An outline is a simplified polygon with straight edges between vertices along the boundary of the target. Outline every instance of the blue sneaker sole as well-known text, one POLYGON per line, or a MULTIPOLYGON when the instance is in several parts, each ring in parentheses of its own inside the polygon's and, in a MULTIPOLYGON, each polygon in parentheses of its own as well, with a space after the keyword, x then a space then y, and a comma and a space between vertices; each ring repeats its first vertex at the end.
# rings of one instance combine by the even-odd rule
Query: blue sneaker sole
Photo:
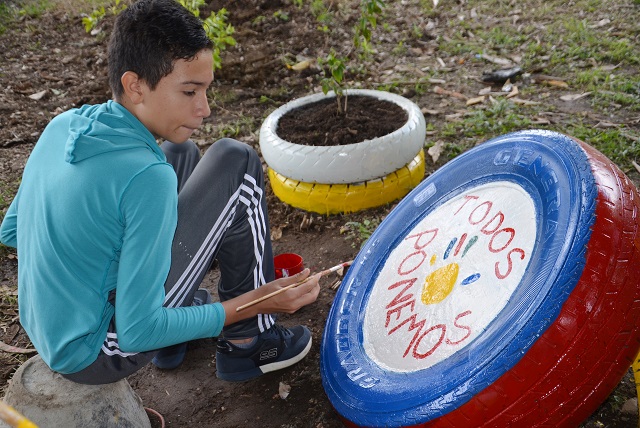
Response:
POLYGON ((216 375, 218 379, 234 382, 240 382, 250 380, 270 372, 279 370, 294 365, 305 357, 311 349, 312 340, 311 337, 302 352, 289 359, 268 364, 249 370, 241 372, 227 372, 227 373, 217 370, 216 375))

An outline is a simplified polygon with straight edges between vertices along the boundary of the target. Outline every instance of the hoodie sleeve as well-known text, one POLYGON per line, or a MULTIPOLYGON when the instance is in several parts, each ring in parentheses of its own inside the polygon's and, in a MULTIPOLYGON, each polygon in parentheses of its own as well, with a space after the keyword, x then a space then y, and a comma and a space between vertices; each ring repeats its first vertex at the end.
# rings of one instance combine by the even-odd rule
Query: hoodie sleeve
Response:
POLYGON ((218 335, 224 323, 224 312, 222 305, 218 303, 195 307, 169 308, 162 307, 165 295, 164 284, 171 264, 171 246, 177 222, 177 186, 175 174, 169 164, 160 163, 149 167, 132 179, 122 198, 121 213, 125 227, 120 257, 116 297, 116 325, 120 349, 126 352, 140 352, 159 348, 191 340, 218 335))
POLYGON ((17 248, 17 216, 18 196, 16 196, 10 205, 5 215, 0 228, 0 242, 8 246, 12 247, 17 248))

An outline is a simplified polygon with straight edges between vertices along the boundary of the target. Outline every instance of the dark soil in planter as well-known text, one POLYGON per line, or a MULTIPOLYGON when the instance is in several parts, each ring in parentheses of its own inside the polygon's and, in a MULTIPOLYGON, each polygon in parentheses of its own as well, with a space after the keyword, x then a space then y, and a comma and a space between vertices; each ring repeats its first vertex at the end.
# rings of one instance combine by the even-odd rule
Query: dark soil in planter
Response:
POLYGON ((337 103, 335 98, 324 99, 291 111, 282 116, 279 121, 277 131, 279 137, 287 141, 297 144, 319 146, 329 146, 353 144, 383 136, 388 134, 400 128, 408 119, 407 113, 398 105, 388 101, 361 95, 347 96, 347 105, 346 114, 338 112, 337 103))

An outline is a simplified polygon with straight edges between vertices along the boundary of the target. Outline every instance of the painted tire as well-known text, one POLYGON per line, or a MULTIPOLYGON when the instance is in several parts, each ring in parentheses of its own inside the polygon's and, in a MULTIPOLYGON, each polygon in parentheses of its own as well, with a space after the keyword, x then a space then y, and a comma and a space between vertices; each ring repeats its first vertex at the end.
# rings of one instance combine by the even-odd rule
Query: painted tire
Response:
POLYGON ((596 150, 566 135, 545 131, 526 131, 504 135, 467 151, 435 172, 401 201, 365 244, 343 281, 327 319, 321 354, 321 376, 328 398, 348 426, 491 427, 576 426, 597 409, 624 376, 640 347, 636 325, 640 315, 640 198, 634 186, 615 165, 596 150))
POLYGON ((259 138, 261 151, 267 165, 279 174, 297 181, 312 183, 337 184, 359 183, 383 177, 401 168, 412 160, 424 146, 426 131, 425 119, 418 106, 404 97, 389 92, 370 90, 346 90, 346 95, 365 95, 395 103, 404 109, 408 115, 408 120, 401 128, 385 136, 353 144, 334 146, 309 146, 291 143, 280 138, 276 133, 279 119, 290 111, 335 95, 331 92, 326 95, 321 93, 299 98, 280 107, 270 114, 262 124, 259 138))
POLYGON ((356 184, 324 184, 300 182, 286 177, 269 168, 268 173, 270 183, 275 195, 282 201, 294 207, 325 215, 354 212, 383 205, 398 200, 419 184, 424 177, 425 169, 424 151, 420 150, 417 156, 408 164, 387 176, 378 179, 356 184))

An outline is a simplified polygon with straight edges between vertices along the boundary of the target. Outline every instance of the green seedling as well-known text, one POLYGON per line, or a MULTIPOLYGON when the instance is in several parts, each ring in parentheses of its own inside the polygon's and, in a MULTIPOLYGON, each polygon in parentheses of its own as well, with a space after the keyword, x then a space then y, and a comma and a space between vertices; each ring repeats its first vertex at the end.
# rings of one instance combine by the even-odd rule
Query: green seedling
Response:
MULTIPOLYGON (((384 1, 380 0, 362 0, 360 6, 361 14, 354 28, 354 34, 351 51, 346 56, 339 56, 333 48, 325 58, 319 58, 318 62, 321 67, 326 67, 329 72, 329 76, 321 79, 321 86, 324 94, 327 94, 331 89, 336 94, 337 110, 339 114, 347 114, 347 97, 345 96, 343 102, 344 88, 344 74, 348 66, 348 63, 354 52, 359 52, 358 58, 362 60, 367 58, 371 51, 370 42, 372 35, 372 31, 377 25, 378 18, 382 13, 382 9, 384 6, 384 1)), ((350 68, 358 69, 359 68, 356 64, 350 68)))
POLYGON ((365 219, 361 221, 351 221, 344 224, 340 229, 340 234, 346 234, 345 239, 352 240, 352 247, 362 247, 370 237, 381 222, 381 219, 377 218, 365 219))

